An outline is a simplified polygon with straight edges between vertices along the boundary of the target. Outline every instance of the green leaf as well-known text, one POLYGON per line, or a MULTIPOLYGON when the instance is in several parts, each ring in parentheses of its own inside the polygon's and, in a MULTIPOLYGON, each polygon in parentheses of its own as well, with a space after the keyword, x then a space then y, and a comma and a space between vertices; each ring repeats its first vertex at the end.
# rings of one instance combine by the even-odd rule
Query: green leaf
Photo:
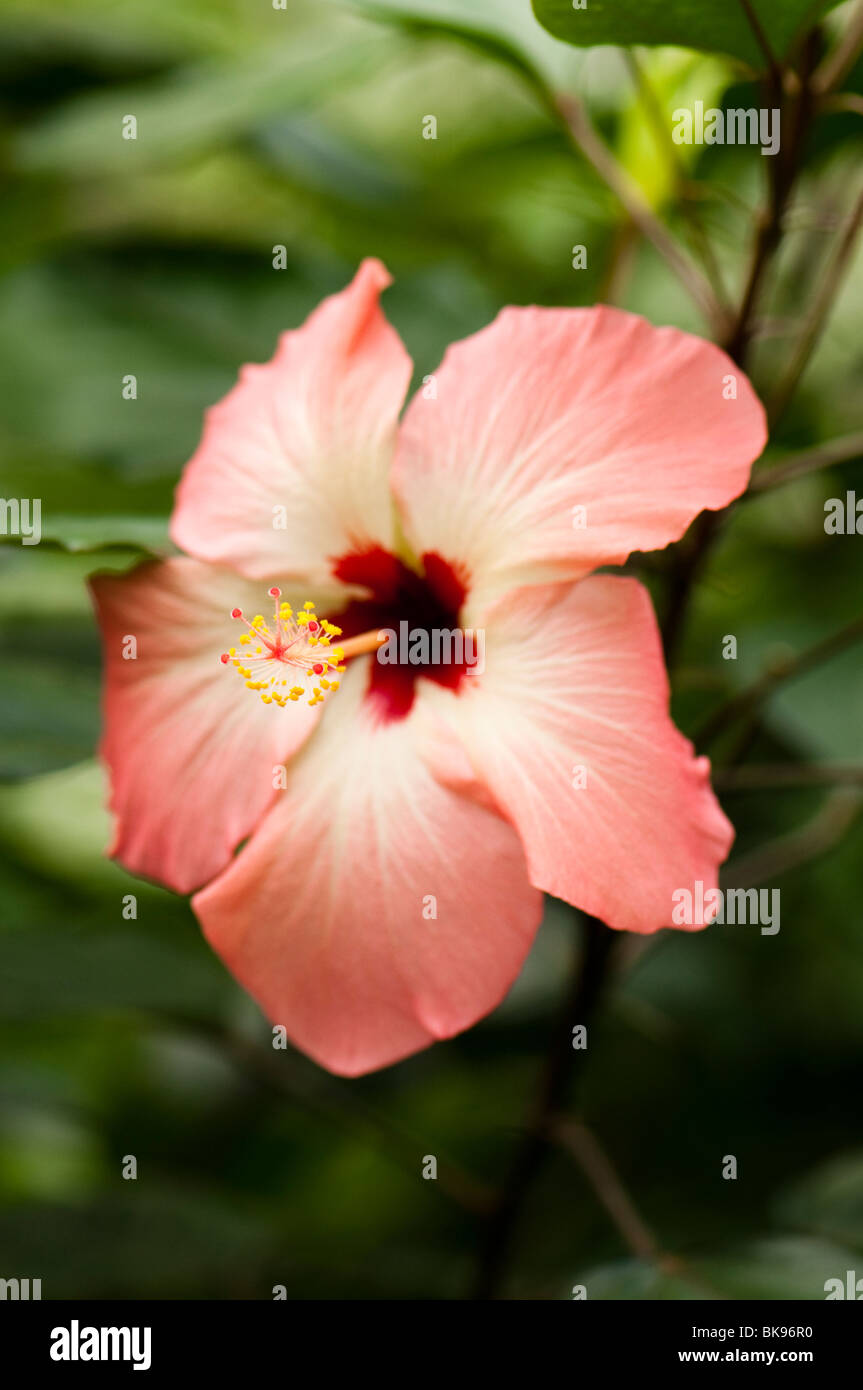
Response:
POLYGON ((106 849, 111 839, 111 820, 107 808, 107 775, 99 763, 90 761, 15 785, 0 788, 0 835, 34 872, 50 862, 52 873, 89 890, 95 887, 115 892, 118 903, 130 880, 121 868, 106 857, 106 849))
POLYGON ((31 1101, 29 1105, 14 1109, 0 1141, 0 1188, 5 1198, 59 1200, 72 1194, 76 1196, 87 1194, 97 1186, 102 1174, 97 1142, 94 1135, 72 1117, 41 1108, 31 1101))
MULTIPOLYGON (((665 44, 730 54, 761 70, 765 65, 764 54, 739 0, 586 0, 585 8, 575 9, 571 0, 532 0, 534 11, 541 24, 556 37, 576 46, 611 44, 624 46, 665 44)), ((789 51, 795 40, 821 18, 839 0, 750 0, 775 57, 782 59, 789 51)))
POLYGON ((0 279, 0 376, 4 384, 4 403, 0 418, 0 450, 4 456, 3 496, 41 497, 43 532, 54 515, 166 516, 180 471, 200 438, 203 411, 235 384, 240 363, 270 357, 279 331, 300 322, 321 295, 340 284, 332 275, 324 281, 313 267, 273 274, 271 236, 256 260, 163 254, 138 248, 133 275, 117 255, 66 257, 18 268, 0 279), (137 398, 123 398, 125 375, 137 377, 137 398))
POLYGON ((107 777, 102 767, 93 762, 0 788, 0 893, 5 904, 2 925, 3 970, 0 974, 0 1021, 81 1016, 96 1010, 147 1009, 211 1019, 220 1015, 237 988, 202 938, 187 903, 155 885, 133 877, 105 854, 111 839, 111 819, 107 809, 107 777), (128 893, 136 898, 136 917, 126 918, 123 909, 128 893))
MULTIPOLYGON (((88 552, 119 549, 162 554, 170 548, 167 519, 153 517, 108 515, 83 517, 67 515, 53 515, 42 519, 40 545, 48 544, 70 552, 88 552)), ((0 536, 0 544, 17 545, 21 544, 17 536, 0 536)))
POLYGON ((697 145, 676 146, 672 143, 670 122, 663 131, 660 113, 669 113, 699 98, 707 106, 718 104, 732 77, 732 68, 725 60, 690 53, 674 48, 665 48, 645 55, 641 65, 646 84, 651 94, 648 99, 639 89, 621 115, 616 150, 619 161, 642 190, 650 205, 658 210, 675 197, 679 172, 689 172, 700 152, 697 145))
POLYGON ((49 517, 43 528, 43 542, 47 540, 62 549, 74 552, 89 552, 120 548, 162 554, 171 548, 167 518, 155 517, 109 515, 89 517, 63 516, 49 517))
MULTIPOLYGON (((97 1011, 147 1010, 204 1019, 218 1018, 228 1009, 235 986, 201 939, 194 953, 157 938, 143 921, 140 926, 120 921, 121 899, 117 896, 114 920, 110 920, 110 904, 101 907, 106 929, 69 931, 68 927, 33 927, 8 933, 3 941, 4 970, 0 988, 0 1021, 81 1017, 97 1011), (51 970, 46 974, 45 961, 51 961, 51 970)), ((141 913, 145 901, 138 885, 130 881, 125 885, 138 896, 141 913)))
POLYGON ((863 1249, 863 1152, 858 1151, 827 1162, 792 1187, 776 1201, 777 1216, 786 1224, 795 1226, 827 1239, 845 1242, 863 1249))
POLYGON ((578 1278, 577 1283, 585 1285, 588 1301, 675 1301, 702 1300, 717 1296, 702 1288, 693 1276, 662 1271, 656 1266, 640 1259, 629 1259, 598 1268, 578 1278))
POLYGON ((318 98, 323 85, 348 83, 370 73, 392 53, 392 41, 387 32, 355 21, 321 37, 274 43, 232 61, 205 62, 181 69, 162 80, 87 94, 54 110, 16 136, 12 152, 13 164, 29 172, 61 171, 67 176, 110 172, 135 173, 169 162, 185 160, 250 128, 265 116, 308 105, 318 98), (123 137, 124 120, 134 115, 137 126, 135 139, 123 137))
POLYGON ((370 16, 390 21, 419 34, 439 34, 465 42, 490 57, 503 62, 519 72, 542 91, 564 85, 567 77, 573 70, 572 57, 552 43, 532 16, 525 0, 352 0, 353 6, 370 16))
POLYGON ((723 1255, 698 1262, 699 1272, 730 1299, 779 1299, 816 1301, 825 1299, 824 1285, 828 1279, 844 1276, 846 1270, 853 1266, 854 1256, 848 1248, 824 1241, 793 1236, 777 1236, 756 1241, 723 1255))
MULTIPOLYGON (((0 644, 4 680, 0 684, 0 779, 17 779, 71 764, 91 755, 99 735, 99 645, 91 608, 84 583, 87 571, 93 568, 92 558, 60 553, 51 546, 24 547, 17 543, 0 547, 0 644)), ((111 552, 112 564, 119 553, 111 552)))
POLYGON ((56 35, 57 49, 69 63, 85 58, 97 59, 102 66, 152 63, 200 53, 234 54, 285 31, 286 12, 274 12, 270 5, 238 4, 236 0, 158 0, 125 0, 122 6, 112 6, 109 24, 104 0, 5 0, 2 7, 3 49, 15 56, 51 52, 56 35))
MULTIPOLYGON (((237 1281, 256 1269, 276 1239, 272 1222, 257 1216, 228 1193, 197 1192, 190 1184, 171 1186, 163 1182, 151 1162, 149 1183, 118 1183, 99 1204, 53 1205, 47 1211, 34 1203, 10 1208, 0 1218, 0 1235, 5 1257, 14 1268, 45 1270, 43 1294, 55 1297, 185 1297, 237 1286, 237 1281)), ((270 1297, 270 1289, 261 1278, 251 1286, 253 1296, 270 1297)))
POLYGON ((826 1279, 844 1276, 846 1269, 853 1267, 853 1254, 844 1246, 820 1240, 790 1236, 777 1236, 754 1241, 724 1253, 678 1261, 666 1260, 664 1269, 640 1260, 621 1261, 589 1271, 575 1282, 585 1285, 589 1300, 659 1301, 720 1298, 769 1300, 780 1299, 813 1301, 823 1299, 826 1279))

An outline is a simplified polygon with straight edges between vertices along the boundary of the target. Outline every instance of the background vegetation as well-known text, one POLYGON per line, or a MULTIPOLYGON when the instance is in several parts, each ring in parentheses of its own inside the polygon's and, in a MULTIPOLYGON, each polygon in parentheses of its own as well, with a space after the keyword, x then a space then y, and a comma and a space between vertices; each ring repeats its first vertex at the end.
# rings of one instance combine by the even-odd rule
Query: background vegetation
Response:
POLYGON ((46 1297, 268 1298, 277 1283, 293 1298, 462 1298, 473 1285, 489 1196, 510 1183, 574 946, 571 914, 552 902, 532 957, 505 1005, 470 1033, 371 1078, 345 1083, 269 1045, 269 1026, 209 951, 185 902, 131 878, 102 856, 109 834, 98 762, 100 652, 84 575, 164 545, 173 487, 198 438, 203 410, 231 387, 240 363, 269 358, 277 335, 350 278, 362 255, 382 256, 397 278, 385 304, 422 374, 433 371, 446 344, 483 326, 504 303, 588 304, 603 299, 728 343, 772 406, 776 427, 754 491, 719 528, 700 528, 672 553, 638 562, 667 625, 677 721, 714 758, 725 807, 739 831, 727 881, 781 887, 781 933, 731 926, 625 944, 569 1113, 528 1190, 491 1284, 504 1295, 557 1299, 586 1282, 590 1297, 823 1297, 823 1280, 863 1266, 863 928, 860 873, 863 662, 860 537, 824 534, 824 500, 862 486, 863 257, 858 249, 863 66, 842 33, 861 29, 859 7, 759 0, 756 25, 742 2, 593 0, 582 15, 560 0, 537 0, 537 12, 556 32, 617 47, 575 47, 548 36, 523 0, 412 0, 381 4, 240 0, 3 0, 0 4, 0 382, 0 489, 4 497, 42 497, 44 543, 1 551, 0 820, 0 1276, 41 1277, 46 1297), (672 145, 671 110, 697 100, 723 106, 783 105, 783 151, 774 163, 752 148, 672 145), (439 1181, 421 1180, 424 1154, 439 1156, 439 1181), (138 117, 138 141, 120 138, 122 116, 138 117), (124 374, 137 374, 138 400, 121 399, 124 374), (138 1181, 121 1179, 126 1154, 138 1156, 138 1181), (738 1180, 721 1179, 725 1154, 737 1155, 738 1180), (722 660, 724 635, 737 635, 738 660, 722 660), (137 921, 121 916, 126 893, 138 895, 137 921), (421 138, 427 114, 437 116, 437 140, 421 138), (287 269, 271 266, 277 244, 287 246, 287 269), (587 269, 572 269, 577 244, 587 247, 587 269))

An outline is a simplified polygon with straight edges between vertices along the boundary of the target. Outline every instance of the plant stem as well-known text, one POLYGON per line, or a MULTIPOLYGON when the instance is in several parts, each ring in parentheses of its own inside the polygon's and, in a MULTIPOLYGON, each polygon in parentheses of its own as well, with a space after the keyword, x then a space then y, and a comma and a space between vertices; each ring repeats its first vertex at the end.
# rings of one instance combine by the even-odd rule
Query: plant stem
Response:
POLYGON ((779 151, 768 160, 769 187, 768 200, 759 218, 748 274, 736 322, 724 345, 733 360, 742 366, 752 337, 755 315, 765 275, 781 240, 784 215, 801 166, 804 146, 814 108, 814 99, 810 82, 816 55, 817 34, 810 34, 804 46, 799 88, 790 96, 783 91, 781 73, 771 72, 765 99, 768 105, 777 107, 780 112, 780 130, 790 123, 789 137, 783 136, 779 151))
POLYGON ((637 93, 640 97, 650 119, 658 153, 669 164, 682 213, 688 224, 694 249, 701 262, 721 315, 729 321, 731 311, 723 281, 721 270, 692 192, 692 185, 672 139, 666 116, 633 48, 626 48, 623 53, 637 93))
POLYGON ((784 485, 810 473, 863 456, 863 432, 853 433, 792 455, 773 467, 763 469, 752 478, 746 497, 754 496, 784 485))
POLYGON ((676 658, 688 612, 692 589, 706 561, 724 517, 725 512, 705 511, 695 521, 686 538, 678 544, 672 555, 669 570, 669 584, 665 612, 661 628, 666 667, 670 670, 676 658))
POLYGON ((771 79, 774 85, 781 82, 782 75, 780 65, 774 53, 750 0, 740 0, 740 4, 744 12, 758 44, 766 60, 771 79))
POLYGON ((814 816, 802 826, 767 843, 733 861, 721 878, 723 887, 743 887, 747 889, 793 871, 831 851, 842 839, 859 818, 863 799, 860 789, 845 786, 834 789, 814 816))
MULTIPOLYGON (((328 1075, 291 1050, 277 1051, 216 1022, 166 1009, 155 1012, 153 1017, 164 1027, 209 1043, 252 1084, 284 1099, 321 1124, 343 1130, 356 1141, 365 1142, 407 1176, 415 1178, 423 1145, 420 1138, 392 1123, 382 1111, 364 1101, 352 1084, 328 1075)), ((466 1212, 481 1216, 491 1206, 491 1193, 469 1173, 438 1152, 438 1179, 428 1186, 466 1212)))
POLYGON ((594 128, 581 101, 577 97, 563 96, 558 99, 558 110, 575 145, 615 195, 632 221, 662 256, 687 290, 714 332, 722 333, 726 320, 709 283, 650 207, 638 186, 616 159, 614 155, 594 128))
POLYGON ((863 787, 863 765, 847 764, 809 764, 792 762, 780 764, 749 764, 739 767, 718 768, 712 778, 714 788, 725 793, 849 785, 863 787))
MULTIPOLYGON (((809 34, 804 46, 799 88, 790 100, 783 91, 782 74, 771 67, 766 94, 767 105, 775 103, 780 111, 780 125, 791 114, 791 137, 769 163, 769 199, 760 216, 751 256, 750 267, 734 324, 722 344, 730 357, 741 368, 745 366, 755 326, 755 316, 765 276, 781 240, 785 211, 802 163, 803 150, 814 106, 810 80, 816 54, 817 34, 809 34)), ((670 667, 675 658, 683 632, 693 588, 721 527, 725 512, 704 512, 696 521, 687 538, 676 547, 672 555, 667 606, 662 628, 666 664, 670 667)))
POLYGON ((839 242, 826 270, 807 319, 806 325, 792 357, 791 362, 771 404, 770 417, 773 426, 781 417, 787 408, 819 339, 827 320, 837 292, 850 262, 858 234, 863 224, 863 189, 861 189, 839 242))
POLYGON ((824 58, 813 79, 813 86, 818 93, 829 93, 839 85, 854 65, 863 45, 863 0, 859 1, 857 9, 837 46, 824 58))
POLYGON ((480 1258, 473 1296, 476 1300, 492 1300, 498 1297, 507 1261, 525 1200, 553 1138, 553 1124, 571 1089, 582 1073, 589 1050, 573 1050, 572 1031, 575 1024, 590 1025, 606 985, 618 935, 596 918, 584 917, 583 949, 575 954, 573 971, 562 1009, 554 1027, 530 1118, 514 1154, 506 1180, 486 1222, 480 1248, 480 1258))
POLYGON ((585 1174, 599 1199, 631 1252, 637 1258, 655 1263, 662 1259, 663 1253, 658 1241, 641 1216, 634 1202, 596 1137, 585 1124, 570 1118, 560 1118, 555 1127, 555 1135, 559 1143, 571 1154, 585 1174))
POLYGON ((739 717, 754 715, 758 708, 778 687, 803 674, 844 651, 863 638, 863 616, 858 616, 847 625, 801 652, 775 664, 751 685, 711 712, 696 733, 695 740, 698 748, 713 740, 739 717))

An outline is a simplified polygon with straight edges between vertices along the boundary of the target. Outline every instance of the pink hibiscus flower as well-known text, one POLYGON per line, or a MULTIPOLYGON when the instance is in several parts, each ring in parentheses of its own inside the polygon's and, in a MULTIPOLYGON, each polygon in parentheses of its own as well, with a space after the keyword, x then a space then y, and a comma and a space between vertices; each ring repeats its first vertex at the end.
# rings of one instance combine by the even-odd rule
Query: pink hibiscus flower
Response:
POLYGON ((300 329, 284 334, 270 363, 244 367, 238 385, 212 410, 178 490, 171 537, 186 554, 92 580, 106 650, 104 756, 110 770, 116 831, 112 852, 132 871, 188 893, 207 938, 233 973, 298 1046, 332 1071, 353 1075, 376 1069, 468 1027, 498 1004, 519 971, 539 924, 543 889, 621 929, 645 933, 670 924, 673 891, 699 879, 712 888, 734 835, 709 786, 709 767, 669 721, 667 679, 651 600, 635 579, 590 572, 677 539, 701 509, 723 507, 743 490, 766 437, 764 413, 748 382, 716 346, 615 309, 506 308, 490 326, 454 347, 399 421, 412 363, 377 301, 390 276, 370 259, 347 289, 325 301, 300 329), (441 660, 420 665, 377 660, 380 629, 471 631, 485 634, 485 670, 441 660), (124 659, 126 636, 137 637, 137 659, 124 659), (737 377, 736 399, 722 388, 728 375, 737 377))

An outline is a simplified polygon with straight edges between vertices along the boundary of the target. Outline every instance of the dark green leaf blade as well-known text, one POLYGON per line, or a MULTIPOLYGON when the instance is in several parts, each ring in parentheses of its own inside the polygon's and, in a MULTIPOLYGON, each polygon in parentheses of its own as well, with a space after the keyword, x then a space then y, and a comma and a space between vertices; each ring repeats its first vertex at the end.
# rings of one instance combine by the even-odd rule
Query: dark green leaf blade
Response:
MULTIPOLYGON (((571 0, 532 0, 534 12, 542 25, 556 37, 576 46, 606 45, 672 45, 728 53, 761 70, 765 65, 765 55, 741 0, 588 0, 583 10, 574 8, 571 0)), ((751 5, 775 57, 783 59, 798 38, 836 4, 839 0, 751 0, 751 5)))

